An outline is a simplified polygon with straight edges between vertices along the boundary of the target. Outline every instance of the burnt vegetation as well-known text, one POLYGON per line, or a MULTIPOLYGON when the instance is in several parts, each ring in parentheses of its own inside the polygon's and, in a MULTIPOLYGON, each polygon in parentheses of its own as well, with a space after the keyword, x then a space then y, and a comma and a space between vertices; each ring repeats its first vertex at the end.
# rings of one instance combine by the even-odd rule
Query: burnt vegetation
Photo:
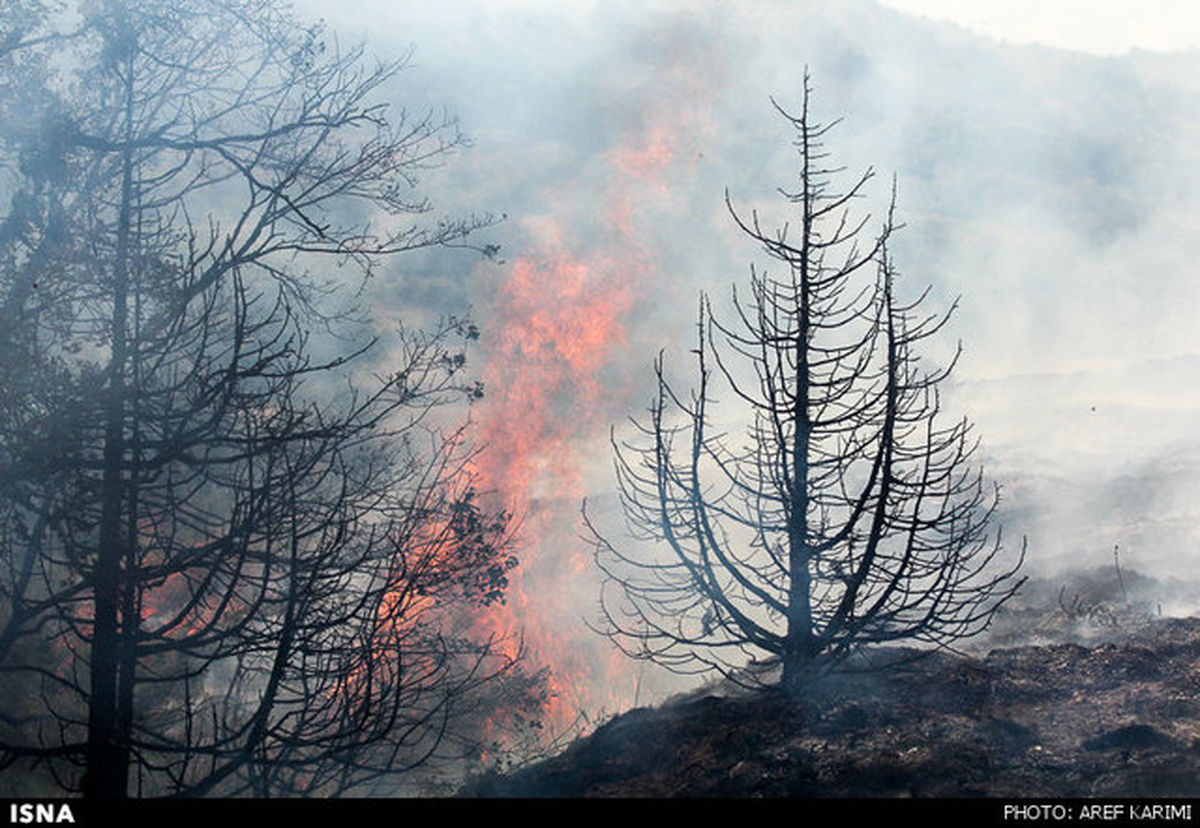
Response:
POLYGON ((465 792, 486 795, 1121 795, 1193 793, 1200 762, 1200 624, 1160 619, 1134 600, 1145 584, 1117 564, 1083 587, 1021 589, 1024 552, 1005 549, 995 519, 1001 494, 979 468, 971 422, 944 413, 940 392, 959 356, 931 357, 954 309, 930 311, 928 291, 909 291, 889 252, 897 227, 894 194, 879 222, 857 212, 875 173, 847 178, 823 146, 833 127, 812 117, 807 77, 797 110, 775 107, 794 137, 799 175, 779 192, 790 215, 776 230, 726 196, 731 221, 768 260, 722 303, 700 297, 691 386, 673 380, 665 354, 654 363, 650 410, 613 447, 619 498, 632 538, 606 532, 584 515, 604 582, 602 631, 628 655, 714 682, 657 709, 635 708, 567 746, 543 731, 549 668, 527 671, 518 644, 489 637, 478 617, 505 599, 516 562, 512 517, 478 491, 467 409, 484 395, 467 355, 480 330, 470 318, 423 319, 420 328, 370 318, 372 277, 396 257, 436 247, 496 259, 491 215, 435 216, 421 177, 466 144, 454 118, 386 106, 405 61, 383 63, 294 18, 282 0, 97 0, 78 4, 13 0, 0 18, 0 667, 0 793, 19 796, 326 796, 450 792, 481 759, 514 772, 475 779, 465 792), (1008 649, 961 653, 984 630, 1008 649))
POLYGON ((513 558, 507 516, 477 502, 459 408, 482 393, 466 371, 465 347, 478 329, 459 318, 374 339, 357 304, 371 274, 388 258, 433 246, 465 247, 493 256, 496 246, 473 243, 490 216, 434 219, 418 178, 464 142, 453 119, 388 109, 380 94, 405 63, 379 63, 298 22, 275 0, 193 0, 165 3, 80 3, 77 27, 59 33, 51 8, 32 1, 5 18, 2 159, 4 205, 0 226, 0 763, 10 793, 81 793, 86 796, 327 795, 396 789, 397 778, 441 755, 471 752, 485 685, 512 673, 513 659, 470 630, 471 613, 503 599, 513 558), (384 347, 389 368, 383 375, 365 369, 384 347))
POLYGON ((768 268, 751 267, 748 283, 732 295, 732 321, 720 320, 709 297, 701 297, 695 347, 697 384, 687 391, 669 377, 663 356, 654 363, 656 390, 646 419, 635 421, 636 436, 613 444, 621 506, 639 546, 616 542, 592 526, 597 561, 606 575, 603 630, 629 654, 683 672, 716 672, 739 681, 756 680, 744 667, 754 660, 781 664, 781 686, 798 698, 812 679, 868 646, 907 641, 942 647, 980 632, 1022 583, 1017 574, 1025 550, 1007 560, 993 518, 1000 496, 972 460, 976 445, 968 420, 949 418, 942 410, 939 388, 953 369, 957 353, 939 365, 920 354, 951 317, 926 310, 927 291, 908 297, 888 249, 894 231, 894 197, 879 228, 853 210, 873 176, 871 169, 839 188, 843 171, 833 165, 823 142, 836 123, 822 124, 811 114, 808 78, 796 113, 775 106, 793 132, 799 171, 794 185, 779 189, 791 215, 778 229, 767 229, 756 211, 744 214, 726 197, 732 221, 769 258, 768 268))
MULTIPOLYGON (((1196 584, 1164 583, 1126 571, 1133 604, 1118 608, 1119 623, 1065 614, 1056 605, 1061 582, 1033 581, 997 614, 994 633, 959 653, 876 647, 861 670, 828 674, 810 684, 803 706, 776 687, 752 691, 721 680, 652 708, 637 708, 612 719, 556 757, 508 775, 479 776, 462 791, 469 796, 658 797, 1191 797, 1200 767, 1200 708, 1195 699, 1200 658, 1200 623, 1194 618, 1160 618, 1137 605, 1141 599, 1182 590, 1195 595, 1196 584)), ((1120 594, 1110 569, 1069 573, 1067 591, 1090 601, 1103 594, 1120 594)))

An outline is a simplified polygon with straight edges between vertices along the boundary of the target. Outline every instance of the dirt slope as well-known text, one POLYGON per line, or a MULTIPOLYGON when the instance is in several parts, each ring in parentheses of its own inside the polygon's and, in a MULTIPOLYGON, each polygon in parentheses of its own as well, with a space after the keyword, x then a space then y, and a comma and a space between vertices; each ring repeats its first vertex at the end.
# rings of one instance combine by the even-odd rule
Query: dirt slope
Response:
MULTIPOLYGON (((1200 620, 1078 612, 1089 604, 1063 604, 1071 613, 1035 625, 1044 636, 1056 622, 1063 642, 1004 647, 973 655, 938 653, 877 673, 841 677, 798 705, 770 692, 693 695, 652 709, 640 708, 618 716, 556 757, 506 777, 494 775, 476 779, 463 790, 467 796, 509 796, 962 797, 1200 797, 1200 620)), ((874 659, 903 656, 906 651, 891 651, 874 659)))

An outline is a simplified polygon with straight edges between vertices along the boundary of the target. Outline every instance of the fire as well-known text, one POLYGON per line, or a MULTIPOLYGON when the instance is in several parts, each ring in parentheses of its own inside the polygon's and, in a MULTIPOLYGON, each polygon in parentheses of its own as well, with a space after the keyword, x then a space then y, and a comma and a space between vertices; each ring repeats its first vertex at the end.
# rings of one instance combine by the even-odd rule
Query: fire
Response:
POLYGON ((521 639, 535 664, 550 666, 550 725, 562 729, 597 709, 613 712, 632 703, 636 692, 636 668, 582 623, 598 594, 589 548, 580 539, 579 507, 586 494, 585 472, 606 448, 609 425, 622 416, 635 385, 616 379, 619 365, 641 362, 628 353, 629 329, 639 302, 646 302, 656 270, 654 230, 640 214, 647 195, 661 200, 669 193, 667 176, 680 154, 678 140, 665 123, 654 123, 604 156, 607 183, 595 200, 604 205, 599 228, 545 218, 527 220, 521 229, 532 239, 531 252, 511 263, 483 322, 488 362, 484 371, 485 394, 476 425, 485 448, 477 468, 483 488, 502 498, 520 521, 519 568, 512 573, 508 601, 480 623, 487 631, 521 639))
POLYGON ((507 500, 520 520, 522 566, 513 573, 507 605, 488 617, 493 630, 523 641, 533 659, 552 664, 550 717, 556 726, 568 726, 586 700, 577 691, 593 683, 589 660, 568 642, 578 621, 578 592, 589 561, 569 532, 584 492, 580 443, 593 436, 607 411, 600 401, 605 390, 598 374, 625 340, 624 317, 630 312, 636 293, 615 260, 574 258, 563 243, 557 225, 533 254, 514 263, 497 296, 496 313, 502 324, 489 344, 490 360, 485 375, 486 396, 479 427, 486 448, 479 471, 484 487, 507 500))

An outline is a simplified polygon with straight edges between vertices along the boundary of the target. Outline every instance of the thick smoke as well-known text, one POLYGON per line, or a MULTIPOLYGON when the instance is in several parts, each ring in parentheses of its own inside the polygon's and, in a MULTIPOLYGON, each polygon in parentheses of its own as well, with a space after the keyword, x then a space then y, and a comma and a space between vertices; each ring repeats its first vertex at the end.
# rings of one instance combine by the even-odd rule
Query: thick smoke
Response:
POLYGON ((806 67, 812 75, 817 116, 845 121, 830 134, 829 149, 850 174, 871 165, 880 173, 863 208, 881 215, 896 175, 902 229, 894 247, 896 262, 913 292, 931 284, 935 308, 962 299, 940 360, 961 337, 965 352, 945 407, 974 419, 988 471, 1004 488, 1005 537, 1029 536, 1031 570, 1048 574, 1069 565, 1104 565, 1118 543, 1126 565, 1155 574, 1189 565, 1200 552, 1196 422, 1200 289, 1190 252, 1197 232, 1200 54, 1096 57, 1039 47, 1006 45, 866 2, 504 4, 488 2, 326 4, 311 0, 300 8, 326 17, 331 28, 392 54, 416 46, 398 101, 451 108, 475 146, 427 182, 445 210, 503 211, 503 265, 433 254, 380 277, 389 293, 386 313, 474 311, 482 330, 480 364, 491 388, 476 416, 499 456, 520 449, 538 480, 518 483, 498 470, 492 479, 525 515, 537 515, 550 491, 573 505, 553 511, 556 525, 530 518, 517 619, 553 663, 552 645, 596 660, 571 680, 622 691, 614 696, 582 691, 578 703, 631 704, 636 668, 608 658, 584 623, 596 601, 573 516, 583 495, 613 520, 606 429, 645 408, 651 356, 661 348, 680 372, 687 367, 698 291, 725 297, 759 254, 735 234, 722 203, 726 187, 741 209, 759 209, 767 222, 788 220, 775 189, 795 175, 790 136, 768 100, 795 103, 806 67), (550 361, 504 343, 533 329, 534 310, 511 296, 513 278, 542 279, 548 315, 577 305, 579 319, 608 325, 600 342, 578 335, 592 350, 575 373, 547 380, 554 392, 523 415, 509 396, 571 347, 567 317, 557 319, 550 361), (514 420, 539 424, 539 445, 505 442, 514 420))

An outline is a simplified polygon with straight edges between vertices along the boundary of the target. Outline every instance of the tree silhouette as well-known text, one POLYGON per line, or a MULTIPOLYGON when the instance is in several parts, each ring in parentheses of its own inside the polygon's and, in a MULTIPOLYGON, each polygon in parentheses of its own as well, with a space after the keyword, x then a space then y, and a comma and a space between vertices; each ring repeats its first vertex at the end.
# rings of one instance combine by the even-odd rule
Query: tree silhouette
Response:
POLYGON ((869 216, 853 217, 851 208, 874 175, 869 169, 841 190, 822 143, 832 126, 811 119, 807 76, 798 115, 775 106, 794 130, 800 172, 794 189, 780 189, 795 217, 776 231, 764 229, 756 212, 744 216, 725 198, 732 220, 771 258, 773 271, 751 267, 748 290, 732 292, 733 322, 719 321, 707 296, 701 298, 696 349, 698 386, 687 395, 668 379, 662 354, 654 364, 657 392, 632 441, 613 441, 620 500, 630 530, 645 544, 623 551, 586 516, 604 580, 604 630, 628 653, 679 671, 718 671, 745 679, 747 659, 778 658, 785 690, 799 694, 809 679, 864 646, 910 639, 938 646, 979 632, 1019 585, 1015 566, 999 568, 1000 536, 989 528, 1000 495, 971 464, 975 443, 966 419, 944 422, 938 390, 958 356, 939 367, 922 362, 917 347, 940 332, 951 315, 923 311, 927 292, 910 301, 901 300, 887 242, 895 229, 892 207, 876 236, 868 236, 869 216), (732 422, 745 428, 740 437, 727 432, 732 422))
POLYGON ((82 791, 86 796, 343 793, 424 763, 447 742, 459 701, 513 663, 465 629, 471 610, 502 599, 511 565, 506 516, 478 506, 469 469, 470 449, 449 413, 481 392, 465 375, 464 344, 478 334, 471 323, 451 317, 423 332, 402 329, 384 344, 370 339, 353 300, 382 260, 431 245, 478 248, 469 239, 490 217, 428 219, 417 176, 463 143, 453 119, 388 113, 379 96, 404 63, 376 64, 297 23, 276 0, 190 0, 162 5, 105 0, 80 6, 81 27, 61 36, 49 32, 41 4, 28 3, 30 29, 8 32, 0 69, 7 77, 3 146, 9 211, 0 222, 0 417, 0 607, 0 768, 39 778, 48 791, 82 791), (386 345, 387 369, 368 377, 364 360, 386 345))

